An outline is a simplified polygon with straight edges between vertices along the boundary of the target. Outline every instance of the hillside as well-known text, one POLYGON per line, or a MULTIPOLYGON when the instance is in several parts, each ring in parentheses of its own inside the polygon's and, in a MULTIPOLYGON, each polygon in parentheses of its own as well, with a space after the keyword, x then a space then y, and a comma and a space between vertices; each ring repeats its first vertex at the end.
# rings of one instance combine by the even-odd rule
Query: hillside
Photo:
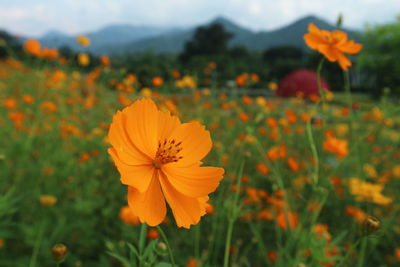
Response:
MULTIPOLYGON (((84 48, 78 45, 75 40, 76 36, 71 36, 58 31, 50 31, 39 39, 43 46, 54 48, 58 48, 67 46, 76 51, 85 51, 97 54, 115 54, 138 53, 149 51, 156 53, 170 53, 175 54, 182 51, 186 42, 191 39, 197 27, 218 23, 224 26, 227 31, 233 33, 234 37, 229 42, 229 46, 242 46, 252 51, 262 51, 271 47, 289 45, 304 48, 305 46, 302 37, 307 31, 307 28, 310 23, 314 23, 319 27, 328 30, 333 30, 335 27, 322 19, 315 16, 307 16, 276 30, 255 32, 239 25, 229 19, 222 17, 218 17, 210 22, 194 27, 187 29, 168 27, 138 26, 128 25, 109 25, 95 32, 82 33, 91 39, 91 45, 84 48)), ((342 29, 350 34, 357 40, 356 36, 356 32, 346 29, 342 29)))

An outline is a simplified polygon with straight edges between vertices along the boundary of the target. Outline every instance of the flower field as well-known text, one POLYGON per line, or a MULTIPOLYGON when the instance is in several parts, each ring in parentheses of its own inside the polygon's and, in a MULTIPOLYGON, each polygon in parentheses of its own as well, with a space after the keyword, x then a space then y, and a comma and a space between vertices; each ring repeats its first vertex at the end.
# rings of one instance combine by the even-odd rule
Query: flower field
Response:
MULTIPOLYGON (((170 69, 172 79, 151 76, 152 87, 142 87, 135 74, 113 69, 111 59, 101 56, 93 69, 89 69, 90 57, 84 53, 75 59, 58 56, 58 51, 44 48, 35 40, 27 41, 22 54, 14 53, 10 47, 9 56, 0 61, 0 266, 189 266, 400 266, 399 194, 400 176, 400 108, 387 94, 378 102, 352 94, 348 80, 351 63, 343 54, 348 53, 356 54, 362 48, 339 32, 330 34, 311 26, 306 41, 309 46, 324 55, 328 61, 338 62, 344 71, 346 92, 338 94, 323 90, 318 95, 283 98, 272 96, 277 86, 273 81, 262 81, 268 96, 250 94, 251 89, 224 89, 211 85, 207 88, 198 88, 195 77, 170 69)), ((236 84, 260 80, 256 74, 244 74, 236 78, 236 84)), ((211 61, 206 67, 210 73, 218 72, 218 66, 211 61)), ((77 41, 86 46, 91 42, 82 35, 77 41)))

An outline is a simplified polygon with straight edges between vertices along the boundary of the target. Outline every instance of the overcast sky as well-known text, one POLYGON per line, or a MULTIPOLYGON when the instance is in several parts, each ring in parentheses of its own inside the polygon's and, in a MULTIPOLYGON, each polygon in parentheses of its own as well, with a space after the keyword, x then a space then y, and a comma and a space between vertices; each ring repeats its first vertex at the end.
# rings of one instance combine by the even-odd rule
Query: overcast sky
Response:
POLYGON ((400 14, 400 0, 140 0, 4 0, 0 0, 0 27, 16 34, 32 36, 39 36, 50 30, 57 30, 71 34, 76 34, 96 30, 106 25, 120 23, 138 25, 172 26, 185 27, 194 26, 211 20, 215 17, 221 15, 226 17, 241 25, 254 30, 269 30, 278 28, 306 15, 314 14, 334 24, 339 13, 344 14, 344 26, 358 29, 362 29, 366 23, 384 23, 394 21, 396 16, 400 14))

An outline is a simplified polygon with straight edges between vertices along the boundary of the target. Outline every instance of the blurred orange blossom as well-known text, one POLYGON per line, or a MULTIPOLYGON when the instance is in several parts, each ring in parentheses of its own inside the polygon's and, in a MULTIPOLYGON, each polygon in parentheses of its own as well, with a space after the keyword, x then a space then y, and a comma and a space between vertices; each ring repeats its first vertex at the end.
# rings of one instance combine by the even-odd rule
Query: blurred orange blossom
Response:
POLYGON ((25 41, 24 46, 25 51, 29 54, 34 56, 38 56, 40 53, 41 49, 41 45, 39 41, 31 39, 29 39, 25 41))
POLYGON ((352 64, 344 54, 345 53, 352 54, 356 54, 362 49, 362 45, 354 42, 347 39, 347 35, 344 31, 335 30, 331 32, 325 30, 321 30, 316 26, 314 24, 310 24, 308 28, 308 33, 304 35, 304 39, 306 43, 310 48, 318 51, 324 55, 329 61, 334 62, 338 61, 341 68, 346 71, 352 64))

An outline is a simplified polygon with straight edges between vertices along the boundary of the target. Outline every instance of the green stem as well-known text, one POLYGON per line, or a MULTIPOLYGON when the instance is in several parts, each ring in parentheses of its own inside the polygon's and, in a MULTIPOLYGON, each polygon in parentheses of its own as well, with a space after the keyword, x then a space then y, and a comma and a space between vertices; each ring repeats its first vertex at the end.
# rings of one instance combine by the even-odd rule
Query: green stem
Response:
POLYGON ((352 140, 354 140, 354 146, 356 150, 358 163, 357 166, 357 173, 360 178, 361 178, 363 171, 362 172, 362 167, 361 152, 359 142, 359 138, 356 138, 355 128, 354 125, 357 121, 355 114, 353 111, 353 106, 352 108, 353 102, 352 95, 350 85, 350 79, 348 70, 343 72, 344 76, 344 85, 347 99, 349 108, 350 109, 351 119, 350 127, 351 135, 352 140))
POLYGON ((257 247, 258 245, 260 255, 263 256, 267 261, 267 257, 265 257, 265 253, 267 252, 267 249, 262 238, 262 231, 251 222, 248 223, 250 224, 248 224, 253 235, 256 238, 257 242, 257 247))
POLYGON ((340 261, 336 267, 340 267, 343 266, 343 265, 347 260, 350 256, 351 254, 358 245, 360 242, 362 238, 361 238, 357 240, 349 250, 346 254, 344 258, 343 257, 341 261, 340 261))
POLYGON ((167 246, 168 252, 172 266, 174 267, 176 266, 172 251, 168 240, 164 232, 161 228, 160 226, 156 226, 157 230, 161 233, 160 234, 162 237, 167 246))
POLYGON ((344 71, 343 73, 344 77, 344 86, 346 95, 348 102, 349 108, 352 109, 352 103, 353 103, 351 91, 350 86, 350 80, 348 71, 344 71))
POLYGON ((139 262, 139 266, 143 266, 143 252, 146 240, 147 226, 147 224, 146 223, 142 223, 141 226, 139 240, 139 256, 140 254, 139 262))
POLYGON ((362 239, 361 244, 360 252, 359 256, 359 260, 357 266, 357 267, 361 267, 364 266, 364 262, 365 254, 367 246, 367 239, 366 237, 362 239))
POLYGON ((34 246, 30 262, 29 267, 35 267, 40 247, 43 237, 45 226, 45 221, 43 220, 40 225, 38 235, 36 240, 34 246))
POLYGON ((239 198, 241 186, 241 177, 243 173, 244 164, 243 160, 240 166, 237 177, 237 189, 236 193, 234 197, 234 201, 232 206, 231 213, 228 219, 228 227, 226 239, 225 244, 224 262, 223 267, 228 267, 229 265, 229 255, 232 237, 234 224, 237 218, 239 213, 237 205, 239 198))
POLYGON ((198 259, 200 258, 200 224, 197 225, 193 227, 196 229, 194 229, 195 233, 194 248, 195 258, 198 259))
MULTIPOLYGON (((320 92, 324 90, 323 89, 321 83, 321 73, 324 61, 324 58, 322 58, 318 66, 317 71, 317 85, 320 92)), ((324 93, 323 91, 322 93, 324 93)))
POLYGON ((314 186, 318 184, 319 176, 319 158, 317 150, 313 136, 311 126, 311 117, 307 122, 307 123, 306 127, 308 140, 310 145, 313 157, 315 162, 314 163, 314 167, 313 184, 314 186))
POLYGON ((174 255, 172 253, 171 246, 169 244, 167 237, 164 233, 164 232, 161 228, 161 227, 157 225, 157 229, 160 233, 160 234, 164 241, 167 246, 169 258, 171 262, 172 266, 173 267, 175 267, 176 266, 174 258, 174 255))
POLYGON ((236 220, 230 218, 229 221, 227 235, 225 245, 224 262, 224 267, 228 267, 229 263, 229 258, 230 246, 232 237, 234 221, 236 220))

